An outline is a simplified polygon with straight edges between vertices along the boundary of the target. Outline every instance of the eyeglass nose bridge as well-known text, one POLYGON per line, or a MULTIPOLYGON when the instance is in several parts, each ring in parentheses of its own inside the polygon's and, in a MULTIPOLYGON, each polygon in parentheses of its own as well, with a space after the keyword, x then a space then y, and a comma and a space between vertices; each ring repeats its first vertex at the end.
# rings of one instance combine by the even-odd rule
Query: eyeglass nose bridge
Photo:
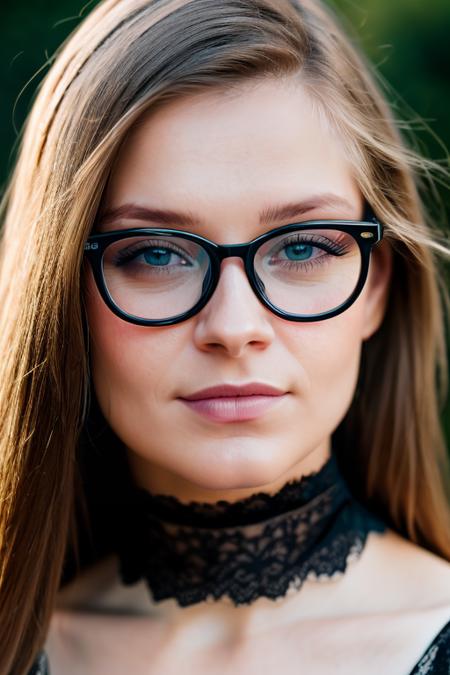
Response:
MULTIPOLYGON (((243 261, 246 275, 250 286, 258 299, 264 299, 265 293, 265 286, 263 282, 252 265, 252 257, 251 253, 255 248, 254 242, 228 245, 222 245, 216 244, 210 251, 213 255, 214 260, 213 273, 214 280, 208 294, 208 302, 214 293, 219 282, 221 264, 224 259, 236 257, 243 261)), ((212 280, 206 277, 203 284, 203 293, 205 293, 212 280)))
POLYGON ((214 252, 220 263, 225 259, 231 257, 237 257, 241 259, 245 262, 248 260, 250 250, 253 244, 245 243, 240 244, 226 245, 218 245, 214 248, 214 252))

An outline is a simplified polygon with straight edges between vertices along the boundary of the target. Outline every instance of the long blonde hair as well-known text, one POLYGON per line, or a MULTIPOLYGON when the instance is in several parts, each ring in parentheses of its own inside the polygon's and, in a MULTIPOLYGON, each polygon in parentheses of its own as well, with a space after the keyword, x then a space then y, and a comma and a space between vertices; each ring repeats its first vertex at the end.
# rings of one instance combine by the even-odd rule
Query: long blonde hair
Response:
POLYGON ((37 96, 25 128, 17 162, 3 202, 3 224, 0 254, 0 585, 0 675, 26 673, 45 638, 60 582, 75 505, 77 449, 89 407, 89 379, 82 281, 83 249, 114 159, 124 137, 143 111, 208 87, 224 88, 249 78, 298 74, 344 138, 362 192, 383 224, 395 257, 389 303, 383 325, 363 346, 359 385, 350 409, 335 435, 341 467, 355 493, 396 530, 413 541, 450 561, 450 528, 447 456, 438 414, 446 392, 445 307, 449 307, 444 285, 439 283, 441 259, 450 254, 442 235, 428 224, 418 196, 417 177, 431 165, 406 147, 371 70, 326 9, 316 0, 133 0, 107 0, 99 4, 62 47, 37 96))

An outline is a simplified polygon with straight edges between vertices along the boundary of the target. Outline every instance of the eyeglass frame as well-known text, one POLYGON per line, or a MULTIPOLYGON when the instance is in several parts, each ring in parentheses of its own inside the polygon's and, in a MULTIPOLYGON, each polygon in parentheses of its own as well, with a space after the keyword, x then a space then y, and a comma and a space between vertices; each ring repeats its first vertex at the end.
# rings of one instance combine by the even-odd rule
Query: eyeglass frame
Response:
POLYGON ((278 317, 295 322, 308 322, 319 321, 334 317, 348 309, 358 298, 367 280, 370 258, 373 247, 383 239, 384 227, 375 216, 370 206, 366 205, 363 220, 315 220, 292 223, 271 229, 247 243, 220 245, 200 235, 182 230, 162 228, 130 228, 89 235, 84 246, 84 255, 90 262, 96 284, 102 298, 110 310, 120 318, 132 324, 146 326, 165 326, 177 324, 189 319, 200 311, 212 297, 220 278, 220 269, 222 261, 229 257, 237 257, 243 260, 247 279, 258 300, 278 317), (254 268, 254 259, 257 251, 262 244, 271 239, 296 230, 313 230, 315 229, 328 229, 339 230, 351 235, 358 245, 361 256, 361 266, 358 280, 353 291, 347 300, 332 310, 312 315, 301 315, 285 312, 271 303, 258 283, 257 275, 254 268), (104 278, 102 262, 104 252, 108 246, 118 240, 144 235, 181 237, 199 244, 208 253, 210 264, 210 278, 197 303, 188 311, 165 319, 146 319, 129 314, 120 308, 114 301, 109 292, 104 278))

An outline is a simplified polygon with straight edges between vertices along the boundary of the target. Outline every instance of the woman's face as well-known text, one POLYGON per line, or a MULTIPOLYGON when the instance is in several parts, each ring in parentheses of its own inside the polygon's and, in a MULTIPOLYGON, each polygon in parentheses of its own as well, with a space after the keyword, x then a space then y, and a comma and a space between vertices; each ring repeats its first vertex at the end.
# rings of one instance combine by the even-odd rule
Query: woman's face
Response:
MULTIPOLYGON (((295 323, 277 317, 261 304, 248 283, 241 259, 228 257, 222 264, 220 281, 208 304, 194 317, 174 326, 148 327, 129 324, 112 313, 101 298, 88 267, 86 300, 91 340, 91 371, 96 394, 105 418, 127 448, 135 480, 152 492, 174 494, 186 501, 242 498, 258 489, 275 490, 286 481, 319 468, 329 455, 331 434, 346 414, 355 391, 362 343, 381 324, 387 292, 390 264, 389 250, 385 242, 373 252, 368 280, 360 297, 349 309, 334 318, 310 323, 295 323), (214 418, 182 400, 202 389, 224 384, 241 385, 250 383, 270 384, 283 392, 272 404, 245 415, 248 419, 221 416, 217 401, 207 408, 218 413, 214 418)), ((104 221, 99 231, 136 227, 170 227, 192 231, 220 244, 242 243, 282 224, 315 219, 362 219, 363 201, 340 139, 298 82, 269 79, 237 87, 232 93, 212 91, 173 102, 145 117, 123 143, 103 203, 106 211, 128 205, 190 214, 184 225, 169 219, 142 221, 124 213, 104 221), (258 213, 272 207, 301 202, 297 217, 262 221, 258 213)))

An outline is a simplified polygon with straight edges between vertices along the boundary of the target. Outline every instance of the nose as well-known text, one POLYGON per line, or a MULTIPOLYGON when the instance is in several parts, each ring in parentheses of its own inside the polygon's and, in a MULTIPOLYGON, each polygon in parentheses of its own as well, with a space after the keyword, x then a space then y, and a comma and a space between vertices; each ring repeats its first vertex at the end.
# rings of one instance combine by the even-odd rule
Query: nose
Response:
POLYGON ((268 309, 264 307, 254 293, 247 278, 242 260, 228 258, 221 263, 221 275, 217 286, 212 296, 206 305, 197 316, 194 339, 197 346, 200 350, 222 352, 234 358, 240 358, 249 347, 260 350, 267 348, 274 338, 273 318, 268 309))

